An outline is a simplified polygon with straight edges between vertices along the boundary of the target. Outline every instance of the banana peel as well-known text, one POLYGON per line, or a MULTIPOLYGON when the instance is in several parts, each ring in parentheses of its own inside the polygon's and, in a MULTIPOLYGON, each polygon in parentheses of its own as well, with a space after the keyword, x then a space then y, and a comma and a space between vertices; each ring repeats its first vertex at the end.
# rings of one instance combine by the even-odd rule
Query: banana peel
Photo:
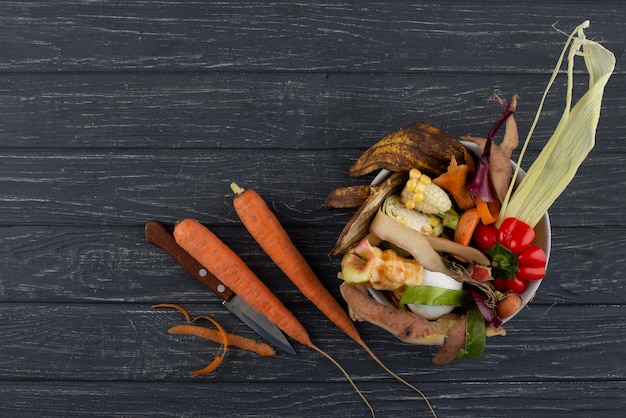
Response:
POLYGON ((369 226, 372 220, 378 211, 382 203, 389 194, 402 187, 408 177, 407 172, 398 172, 391 174, 382 184, 375 186, 370 186, 370 193, 366 200, 346 224, 340 234, 335 246, 328 256, 331 258, 341 258, 345 252, 366 236, 369 232, 369 226))
POLYGON ((369 185, 356 185, 354 186, 348 186, 336 188, 330 192, 325 201, 325 206, 327 210, 352 208, 356 208, 362 206, 373 192, 373 187, 369 185))
POLYGON ((445 172, 453 156, 459 164, 465 164, 468 156, 464 147, 450 134, 430 124, 423 122, 416 122, 386 136, 364 152, 351 167, 348 174, 352 177, 359 177, 380 169, 385 169, 395 172, 402 172, 415 168, 434 179, 445 172))

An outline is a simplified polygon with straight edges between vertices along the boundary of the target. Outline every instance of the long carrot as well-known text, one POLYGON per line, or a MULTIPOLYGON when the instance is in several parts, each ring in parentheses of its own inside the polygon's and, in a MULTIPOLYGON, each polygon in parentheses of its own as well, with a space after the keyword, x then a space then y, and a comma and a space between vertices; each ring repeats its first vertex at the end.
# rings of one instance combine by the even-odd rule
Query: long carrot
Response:
POLYGON ((432 414, 436 415, 429 401, 422 391, 412 385, 390 370, 372 351, 362 339, 352 321, 336 300, 324 286, 291 240, 289 236, 267 204, 257 192, 251 189, 246 190, 232 182, 231 188, 235 194, 234 205, 236 211, 243 224, 257 242, 273 261, 310 301, 339 328, 362 347, 382 368, 395 378, 415 391, 424 399, 432 414))
POLYGON ((302 324, 264 284, 236 253, 232 250, 207 228, 194 219, 184 219, 176 224, 174 231, 174 236, 178 244, 195 258, 208 270, 249 304, 260 312, 292 338, 300 343, 313 349, 329 359, 335 366, 339 368, 368 407, 372 415, 375 415, 372 407, 345 370, 328 354, 314 344, 302 324))

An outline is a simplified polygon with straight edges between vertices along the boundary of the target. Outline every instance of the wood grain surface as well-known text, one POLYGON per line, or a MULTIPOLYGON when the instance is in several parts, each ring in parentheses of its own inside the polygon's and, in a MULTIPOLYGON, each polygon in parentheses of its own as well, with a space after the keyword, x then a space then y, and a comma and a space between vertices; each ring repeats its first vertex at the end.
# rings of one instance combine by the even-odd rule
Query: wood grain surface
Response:
MULTIPOLYGON (((437 347, 405 345, 369 324, 356 324, 365 341, 390 368, 425 392, 439 417, 618 417, 626 406, 626 256, 626 144, 625 3, 620 1, 438 2, 264 2, 36 0, 0 3, 0 396, 1 416, 205 416, 368 417, 368 410, 339 371, 326 358, 293 342, 298 354, 264 358, 232 348, 216 372, 200 378, 188 374, 210 362, 219 347, 192 337, 167 335, 167 329, 184 321, 176 311, 150 308, 154 303, 180 303, 196 315, 212 315, 227 329, 255 339, 256 335, 219 304, 219 300, 144 237, 144 224, 153 218, 171 228, 177 220, 191 216, 208 225, 245 260, 307 328, 313 341, 343 364, 381 417, 429 415, 424 402, 388 375, 309 303, 258 248, 234 214, 229 183, 233 180, 262 194, 330 292, 339 299, 338 261, 327 258, 351 210, 325 210, 324 197, 336 186, 369 183, 371 176, 351 180, 346 171, 362 152, 380 138, 415 121, 427 121, 455 135, 485 136, 501 110, 488 99, 495 89, 503 96, 521 95, 516 117, 523 138, 528 130, 567 33, 584 20, 591 20, 587 35, 615 53, 618 66, 606 89, 595 147, 568 188, 551 209, 552 252, 547 276, 532 304, 507 325, 507 336, 489 338, 483 357, 438 367, 431 362, 437 347)), ((544 145, 562 112, 565 79, 558 79, 523 164, 527 168, 544 145)), ((588 80, 578 68, 575 88, 583 90, 588 80)))

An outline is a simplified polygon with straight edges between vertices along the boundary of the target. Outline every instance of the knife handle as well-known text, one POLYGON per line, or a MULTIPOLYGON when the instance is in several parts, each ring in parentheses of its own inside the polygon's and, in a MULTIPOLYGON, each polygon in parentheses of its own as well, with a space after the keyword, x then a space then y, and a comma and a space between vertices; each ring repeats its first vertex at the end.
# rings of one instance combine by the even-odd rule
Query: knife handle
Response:
POLYGON ((235 296, 234 292, 226 286, 216 277, 212 274, 193 257, 177 244, 172 233, 157 221, 151 220, 145 224, 145 233, 147 241, 162 249, 169 255, 192 276, 224 300, 229 301, 235 296))

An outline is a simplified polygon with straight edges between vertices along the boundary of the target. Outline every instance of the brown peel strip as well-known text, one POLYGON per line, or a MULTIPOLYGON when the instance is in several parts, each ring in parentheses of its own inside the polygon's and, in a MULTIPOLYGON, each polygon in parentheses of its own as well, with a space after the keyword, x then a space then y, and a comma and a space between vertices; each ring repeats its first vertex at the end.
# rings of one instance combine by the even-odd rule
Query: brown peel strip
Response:
POLYGON ((350 208, 356 208, 361 206, 365 203, 372 192, 372 187, 369 185, 357 185, 353 186, 340 187, 331 191, 325 200, 325 206, 327 210, 350 208))
POLYGON ((345 252, 366 236, 369 232, 369 225, 376 214, 385 198, 397 189, 402 187, 408 177, 407 173, 394 173, 378 186, 370 186, 372 191, 370 195, 366 201, 352 217, 345 226, 340 235, 335 246, 329 255, 332 258, 342 257, 345 252))
POLYGON ((440 365, 446 364, 454 360, 459 351, 465 346, 466 334, 467 316, 464 315, 451 327, 442 346, 433 359, 433 362, 440 365))
POLYGON ((377 326, 387 331, 403 342, 420 345, 442 345, 449 329, 459 320, 459 316, 454 314, 447 314, 435 321, 430 321, 419 315, 407 310, 403 311, 380 303, 369 297, 365 288, 361 286, 344 283, 340 286, 340 291, 344 300, 348 303, 352 316, 377 326))

